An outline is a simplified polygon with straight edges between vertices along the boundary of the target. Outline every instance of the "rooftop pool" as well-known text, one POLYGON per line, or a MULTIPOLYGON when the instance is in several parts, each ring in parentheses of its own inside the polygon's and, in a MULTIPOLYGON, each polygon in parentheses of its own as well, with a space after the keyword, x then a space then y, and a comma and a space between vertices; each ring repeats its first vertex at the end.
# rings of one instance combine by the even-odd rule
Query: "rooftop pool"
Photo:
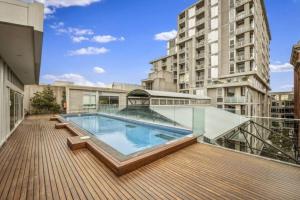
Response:
POLYGON ((64 116, 65 120, 73 123, 82 129, 90 133, 94 137, 111 147, 123 155, 126 156, 136 153, 162 145, 167 144, 185 137, 191 136, 192 132, 188 130, 141 122, 135 120, 131 120, 123 118, 98 114, 94 114, 92 115, 76 115, 64 116))

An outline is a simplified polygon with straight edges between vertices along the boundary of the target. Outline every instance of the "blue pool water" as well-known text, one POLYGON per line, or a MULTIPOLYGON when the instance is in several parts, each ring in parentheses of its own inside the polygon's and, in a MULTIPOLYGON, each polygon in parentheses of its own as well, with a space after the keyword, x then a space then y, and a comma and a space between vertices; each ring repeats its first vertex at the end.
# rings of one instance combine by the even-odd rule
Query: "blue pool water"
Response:
POLYGON ((104 116, 100 115, 87 115, 85 116, 66 116, 65 119, 72 122, 94 135, 98 139, 107 144, 118 151, 124 155, 128 155, 159 145, 167 143, 167 142, 181 138, 191 134, 191 132, 185 130, 172 128, 168 128, 159 126, 152 125, 148 125, 144 123, 134 122, 117 118, 104 116))

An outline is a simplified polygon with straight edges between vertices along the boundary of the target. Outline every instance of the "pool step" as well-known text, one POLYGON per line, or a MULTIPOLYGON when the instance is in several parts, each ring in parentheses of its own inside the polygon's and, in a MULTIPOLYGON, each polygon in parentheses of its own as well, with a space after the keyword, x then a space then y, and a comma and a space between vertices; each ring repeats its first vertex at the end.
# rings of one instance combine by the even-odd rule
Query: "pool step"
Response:
POLYGON ((56 129, 60 129, 67 128, 65 127, 69 124, 67 123, 56 123, 55 126, 56 129))
POLYGON ((71 137, 67 138, 67 144, 71 150, 76 150, 84 148, 86 148, 87 144, 87 143, 90 139, 90 137, 88 136, 74 136, 76 137, 71 137))

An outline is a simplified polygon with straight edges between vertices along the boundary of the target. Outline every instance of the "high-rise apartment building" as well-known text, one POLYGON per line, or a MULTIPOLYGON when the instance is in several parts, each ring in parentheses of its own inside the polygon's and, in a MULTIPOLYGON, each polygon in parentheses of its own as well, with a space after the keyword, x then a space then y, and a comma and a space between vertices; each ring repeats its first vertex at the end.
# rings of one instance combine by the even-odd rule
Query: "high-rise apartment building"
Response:
POLYGON ((151 62, 153 66, 152 71, 149 75, 148 79, 143 80, 142 84, 146 89, 170 91, 174 91, 199 95, 206 95, 212 98, 212 103, 219 108, 227 109, 243 115, 260 116, 269 116, 269 99, 268 94, 269 88, 269 45, 271 37, 264 2, 263 0, 200 0, 179 14, 178 19, 178 32, 176 37, 168 42, 167 49, 167 56, 158 59, 151 62))

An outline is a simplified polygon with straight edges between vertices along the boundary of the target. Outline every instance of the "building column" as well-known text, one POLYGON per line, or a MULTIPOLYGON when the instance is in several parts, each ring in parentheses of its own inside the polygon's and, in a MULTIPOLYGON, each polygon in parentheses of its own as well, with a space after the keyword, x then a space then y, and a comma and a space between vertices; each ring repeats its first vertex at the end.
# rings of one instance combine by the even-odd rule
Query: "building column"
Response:
POLYGON ((70 88, 68 87, 65 88, 66 94, 66 113, 69 114, 70 112, 70 101, 69 103, 70 99, 70 88))
POLYGON ((4 114, 5 113, 4 108, 5 110, 4 99, 4 66, 0 56, 0 147, 4 141, 6 133, 5 117, 4 114))

